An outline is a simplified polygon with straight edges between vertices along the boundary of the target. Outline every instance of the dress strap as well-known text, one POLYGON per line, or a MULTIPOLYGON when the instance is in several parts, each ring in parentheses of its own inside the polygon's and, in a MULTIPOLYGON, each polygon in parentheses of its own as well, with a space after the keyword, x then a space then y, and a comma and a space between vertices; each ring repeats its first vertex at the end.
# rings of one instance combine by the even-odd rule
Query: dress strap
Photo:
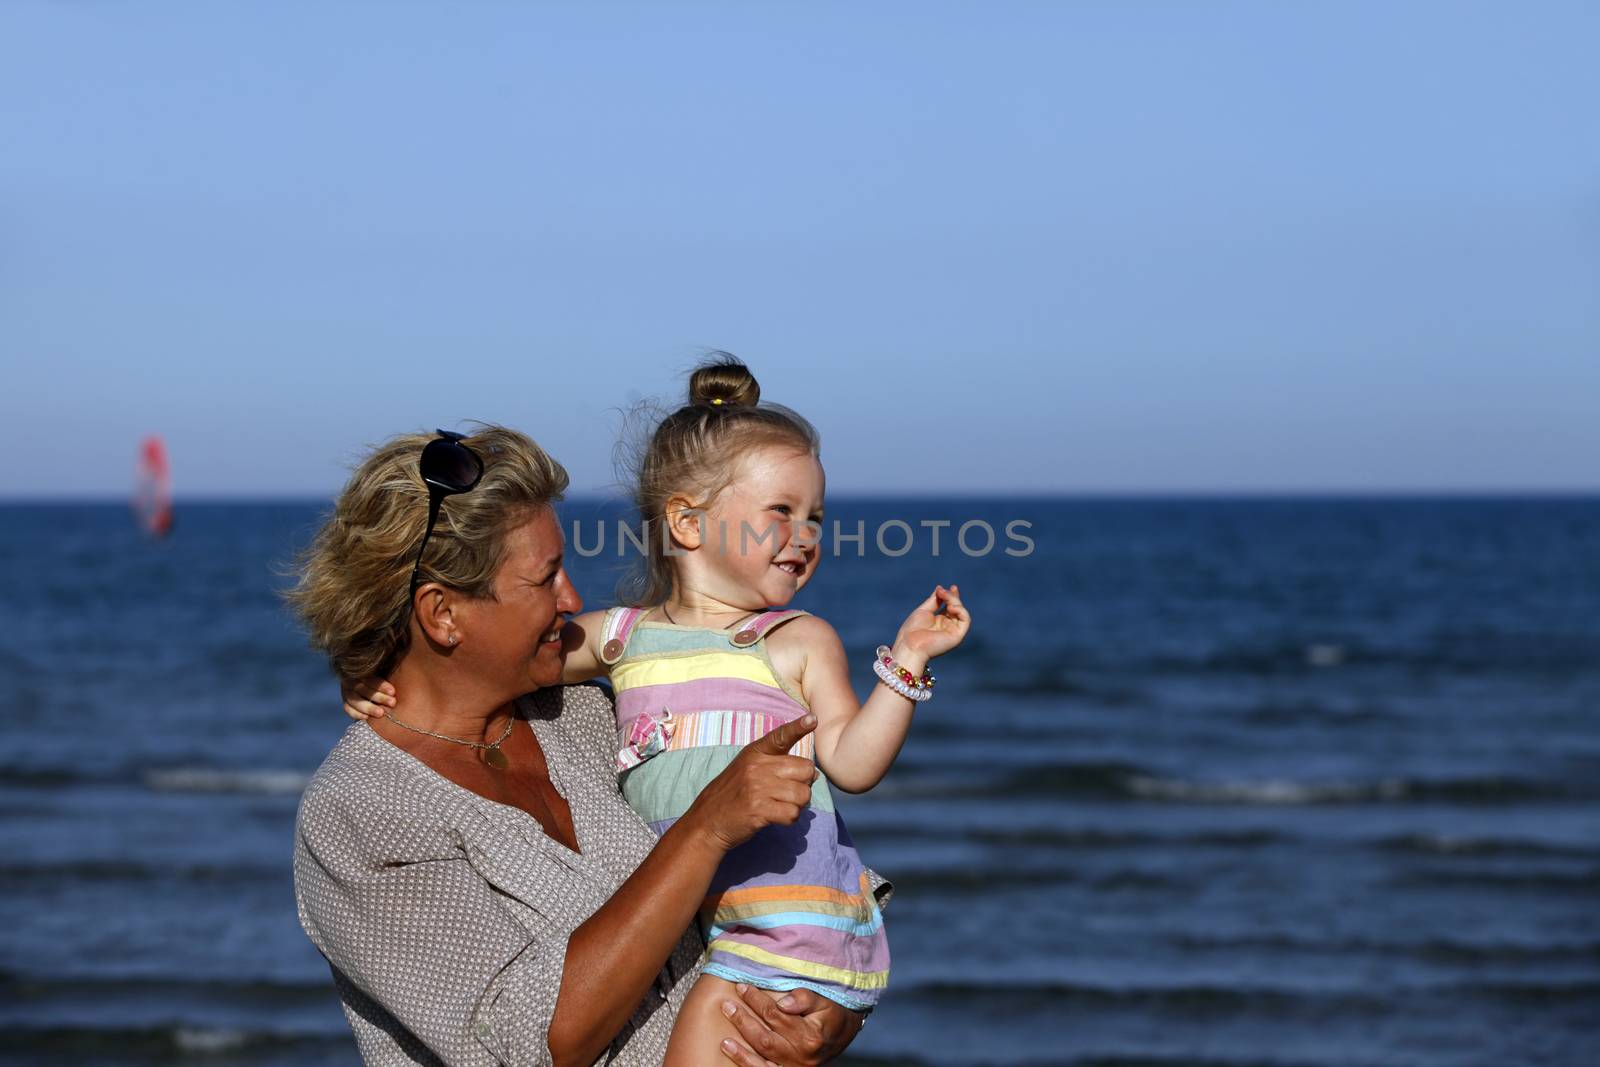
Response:
POLYGON ((791 619, 810 614, 802 610, 781 610, 763 612, 751 618, 736 632, 730 635, 729 640, 734 646, 742 648, 752 646, 773 628, 791 619))
POLYGON ((623 656, 630 636, 640 618, 647 612, 647 608, 623 607, 614 607, 607 611, 601 636, 602 640, 600 655, 601 661, 608 666, 614 666, 623 656))

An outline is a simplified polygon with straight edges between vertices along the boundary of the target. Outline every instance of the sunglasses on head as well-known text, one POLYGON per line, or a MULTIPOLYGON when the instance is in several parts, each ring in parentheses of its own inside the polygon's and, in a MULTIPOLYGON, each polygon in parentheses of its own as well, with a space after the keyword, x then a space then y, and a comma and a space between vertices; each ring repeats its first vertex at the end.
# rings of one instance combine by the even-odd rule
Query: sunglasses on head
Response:
POLYGON ((413 595, 420 581, 420 570, 424 552, 437 518, 444 497, 468 492, 477 485, 484 471, 482 459, 472 448, 462 443, 466 435, 437 429, 438 437, 423 448, 420 460, 420 473, 429 490, 429 510, 427 523, 411 578, 410 590, 413 595))

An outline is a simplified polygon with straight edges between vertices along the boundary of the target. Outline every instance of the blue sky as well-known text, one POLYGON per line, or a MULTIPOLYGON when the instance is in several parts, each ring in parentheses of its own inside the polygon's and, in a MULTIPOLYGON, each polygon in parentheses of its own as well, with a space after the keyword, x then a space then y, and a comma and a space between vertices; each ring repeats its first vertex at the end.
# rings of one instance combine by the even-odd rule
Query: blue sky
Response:
POLYGON ((1600 9, 1592 4, 969 3, 189 4, 9 1, 0 8, 0 418, 29 461, 0 468, 0 496, 125 493, 140 436, 166 436, 180 494, 331 494, 361 446, 399 430, 482 418, 526 429, 566 463, 580 491, 607 485, 616 408, 640 396, 675 396, 699 351, 726 347, 750 361, 770 398, 798 407, 821 427, 830 491, 1207 491, 1600 488, 1600 63, 1600 9))

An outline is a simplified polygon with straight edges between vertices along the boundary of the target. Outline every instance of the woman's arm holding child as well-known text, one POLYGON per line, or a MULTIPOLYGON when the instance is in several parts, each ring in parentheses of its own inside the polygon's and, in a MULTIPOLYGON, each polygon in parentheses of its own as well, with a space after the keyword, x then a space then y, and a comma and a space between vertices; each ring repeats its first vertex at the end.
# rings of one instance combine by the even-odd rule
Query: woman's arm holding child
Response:
MULTIPOLYGON (((876 685, 864 704, 859 702, 850 683, 849 665, 843 645, 831 625, 814 616, 797 619, 787 627, 807 645, 800 683, 801 693, 819 720, 815 736, 817 760, 833 785, 848 793, 866 792, 880 781, 900 751, 909 730, 915 703, 884 685, 876 685)), ((894 641, 891 654, 900 665, 920 676, 930 659, 956 648, 970 628, 970 617, 961 600, 958 587, 939 587, 906 619, 894 641)))

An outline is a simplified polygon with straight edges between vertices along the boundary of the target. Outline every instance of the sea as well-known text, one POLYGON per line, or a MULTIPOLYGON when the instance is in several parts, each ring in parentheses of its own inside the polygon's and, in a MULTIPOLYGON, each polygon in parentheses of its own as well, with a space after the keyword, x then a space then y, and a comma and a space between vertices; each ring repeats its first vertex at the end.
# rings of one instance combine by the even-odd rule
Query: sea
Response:
MULTIPOLYGON (((958 583, 975 620, 969 641, 933 666, 939 678, 894 769, 875 791, 839 802, 864 859, 897 885, 885 914, 895 963, 886 999, 843 1062, 861 1067, 1492 1067, 1600 1065, 1600 497, 1283 497, 830 499, 821 572, 795 603, 830 620, 855 658, 857 690, 871 689, 870 655, 935 583, 958 583)), ((278 597, 329 502, 179 502, 170 537, 148 540, 122 503, 0 505, 0 1064, 356 1067, 359 1061, 324 963, 297 926, 289 867, 298 793, 346 725, 333 679, 278 597)), ((632 547, 597 546, 616 505, 577 499, 562 504, 574 581, 591 607, 609 604, 632 547)))

